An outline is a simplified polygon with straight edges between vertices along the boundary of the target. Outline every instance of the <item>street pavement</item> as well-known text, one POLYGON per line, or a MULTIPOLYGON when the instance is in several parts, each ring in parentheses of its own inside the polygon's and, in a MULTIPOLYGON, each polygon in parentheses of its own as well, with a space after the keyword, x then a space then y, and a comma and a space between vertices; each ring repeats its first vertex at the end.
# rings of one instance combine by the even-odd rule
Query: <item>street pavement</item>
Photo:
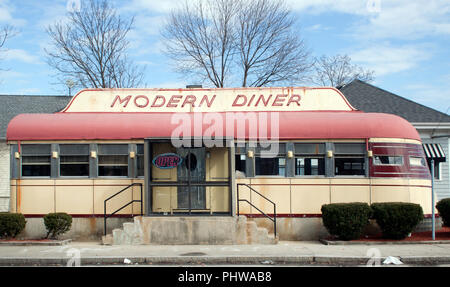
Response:
POLYGON ((0 246, 0 266, 87 266, 120 265, 173 266, 214 265, 239 266, 237 265, 267 266, 387 266, 386 261, 403 263, 396 266, 448 266, 450 262, 450 244, 435 243, 417 244, 369 244, 325 245, 317 241, 281 241, 277 244, 271 245, 141 245, 134 246, 118 245, 102 245, 98 242, 74 242, 59 246, 0 246))

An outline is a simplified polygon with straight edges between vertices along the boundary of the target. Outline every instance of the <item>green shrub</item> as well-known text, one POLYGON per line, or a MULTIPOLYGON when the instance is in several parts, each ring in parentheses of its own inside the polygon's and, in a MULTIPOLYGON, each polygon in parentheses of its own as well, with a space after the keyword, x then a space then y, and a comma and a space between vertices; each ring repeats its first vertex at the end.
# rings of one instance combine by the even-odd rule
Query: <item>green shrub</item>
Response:
POLYGON ((26 223, 26 221, 24 215, 19 213, 0 213, 0 238, 14 238, 24 230, 26 223))
POLYGON ((436 204, 436 207, 443 222, 443 225, 446 226, 450 227, 450 198, 446 198, 441 200, 436 204))
POLYGON ((395 239, 402 239, 412 232, 414 228, 424 217, 422 208, 419 204, 398 202, 386 202, 384 203, 374 203, 371 205, 373 212, 373 217, 381 228, 384 238, 395 239))
POLYGON ((344 240, 351 240, 360 238, 364 229, 369 222, 369 219, 371 215, 371 209, 367 203, 353 202, 355 203, 339 203, 322 205, 321 212, 322 210, 322 218, 324 226, 325 226, 330 234, 338 236, 339 239, 344 240))
POLYGON ((57 236, 66 232, 70 230, 72 222, 72 217, 66 213, 50 213, 45 216, 44 217, 44 223, 47 230, 47 238, 51 237, 52 238, 57 238, 57 236))

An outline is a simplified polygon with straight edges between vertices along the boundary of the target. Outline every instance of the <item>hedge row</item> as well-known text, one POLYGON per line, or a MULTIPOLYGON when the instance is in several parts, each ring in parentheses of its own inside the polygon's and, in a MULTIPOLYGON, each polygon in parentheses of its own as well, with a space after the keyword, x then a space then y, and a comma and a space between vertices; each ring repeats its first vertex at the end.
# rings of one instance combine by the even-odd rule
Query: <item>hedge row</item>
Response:
MULTIPOLYGON (((19 213, 0 213, 0 238, 14 238, 23 231, 26 225, 26 221, 24 215, 19 213)), ((47 238, 55 238, 59 235, 64 233, 70 230, 72 222, 72 217, 65 213, 51 213, 44 216, 44 223, 47 230, 47 238)))
POLYGON ((329 233, 336 236, 342 240, 350 240, 360 238, 364 229, 368 224, 370 219, 375 219, 382 231, 383 237, 393 239, 404 239, 424 217, 422 208, 419 204, 398 202, 374 203, 370 206, 366 203, 356 203, 346 203, 326 204, 322 206, 322 216, 323 222, 329 233))

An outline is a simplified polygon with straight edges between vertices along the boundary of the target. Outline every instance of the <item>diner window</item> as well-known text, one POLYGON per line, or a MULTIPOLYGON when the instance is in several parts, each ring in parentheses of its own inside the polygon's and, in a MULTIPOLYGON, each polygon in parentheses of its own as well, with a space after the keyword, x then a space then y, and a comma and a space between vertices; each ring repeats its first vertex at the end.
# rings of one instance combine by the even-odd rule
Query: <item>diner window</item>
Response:
POLYGON ((410 158, 409 156, 409 162, 410 166, 415 166, 426 167, 426 162, 424 158, 420 157, 415 157, 411 156, 410 158))
POLYGON ((286 171, 285 144, 283 143, 274 142, 270 144, 262 146, 258 145, 255 150, 255 176, 264 176, 268 175, 277 176, 286 176, 286 171))
POLYGON ((403 165, 403 157, 401 156, 394 156, 378 155, 374 155, 374 164, 377 165, 403 165))
POLYGON ((295 175, 301 175, 299 176, 308 175, 324 175, 325 173, 325 162, 324 158, 318 158, 300 157, 296 157, 295 162, 295 175))
POLYGON ((81 177, 85 176, 89 176, 89 145, 85 144, 59 144, 60 152, 60 176, 67 177, 75 176, 79 176, 81 177))
POLYGON ((335 176, 344 176, 365 175, 365 159, 366 149, 365 144, 353 143, 334 143, 335 151, 335 155, 334 159, 335 163, 335 176))
POLYGON ((136 160, 137 166, 137 172, 136 176, 139 177, 143 177, 144 175, 144 145, 142 144, 137 144, 136 160))
POLYGON ((260 157, 256 157, 255 160, 255 175, 272 175, 285 176, 286 166, 286 160, 284 157, 264 158, 260 157))
POLYGON ((235 157, 235 168, 236 170, 241 172, 245 174, 246 164, 246 155, 242 154, 236 154, 235 157))
POLYGON ((98 144, 98 175, 101 176, 126 177, 128 174, 128 144, 98 144))
POLYGON ((298 143, 294 145, 295 153, 295 176, 320 175, 325 175, 325 159, 324 155, 325 149, 325 145, 317 143, 298 143))
POLYGON ((51 144, 31 144, 29 145, 21 145, 22 161, 22 176, 27 177, 50 177, 51 173, 51 144))

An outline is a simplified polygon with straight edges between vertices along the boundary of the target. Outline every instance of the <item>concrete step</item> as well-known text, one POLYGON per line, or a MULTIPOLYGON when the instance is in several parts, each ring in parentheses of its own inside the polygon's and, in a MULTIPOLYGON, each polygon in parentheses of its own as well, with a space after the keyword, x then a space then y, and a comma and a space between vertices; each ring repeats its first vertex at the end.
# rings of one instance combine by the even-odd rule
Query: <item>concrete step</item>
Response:
POLYGON ((274 240, 273 235, 269 234, 267 229, 263 227, 258 227, 255 221, 249 220, 243 216, 237 217, 225 217, 221 218, 213 217, 209 218, 201 217, 168 217, 166 218, 144 217, 136 216, 133 222, 124 222, 122 228, 113 229, 112 233, 102 237, 102 243, 105 245, 129 245, 152 244, 237 244, 276 244, 279 240, 274 240))

